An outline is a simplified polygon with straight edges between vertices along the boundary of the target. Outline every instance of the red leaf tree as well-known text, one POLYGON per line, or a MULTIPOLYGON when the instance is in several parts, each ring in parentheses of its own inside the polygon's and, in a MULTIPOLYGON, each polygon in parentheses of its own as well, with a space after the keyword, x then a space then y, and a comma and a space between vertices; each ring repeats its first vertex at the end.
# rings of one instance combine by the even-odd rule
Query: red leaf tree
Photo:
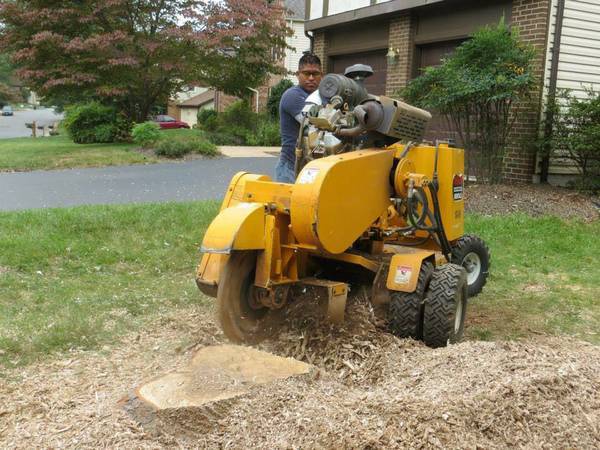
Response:
POLYGON ((115 105, 134 121, 144 121, 156 105, 165 104, 170 96, 190 84, 200 82, 234 95, 245 96, 248 88, 260 85, 270 73, 278 73, 276 49, 285 47, 285 37, 289 31, 285 26, 281 6, 262 0, 223 0, 218 2, 190 0, 107 0, 100 2, 89 0, 15 0, 0 3, 0 21, 5 25, 0 31, 0 49, 11 53, 18 75, 24 83, 51 102, 57 104, 75 103, 94 99, 115 105))

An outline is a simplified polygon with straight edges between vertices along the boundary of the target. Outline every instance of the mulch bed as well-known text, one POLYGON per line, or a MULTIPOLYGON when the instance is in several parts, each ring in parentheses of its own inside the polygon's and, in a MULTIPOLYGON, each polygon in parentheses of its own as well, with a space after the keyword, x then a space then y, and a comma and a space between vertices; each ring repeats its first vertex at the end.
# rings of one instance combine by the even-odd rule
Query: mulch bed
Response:
POLYGON ((489 215, 495 215, 513 213, 523 213, 534 217, 546 215, 551 215, 566 219, 577 219, 587 222, 597 220, 600 216, 600 198, 582 194, 569 189, 547 185, 530 185, 468 185, 465 189, 465 207, 467 212, 489 215))

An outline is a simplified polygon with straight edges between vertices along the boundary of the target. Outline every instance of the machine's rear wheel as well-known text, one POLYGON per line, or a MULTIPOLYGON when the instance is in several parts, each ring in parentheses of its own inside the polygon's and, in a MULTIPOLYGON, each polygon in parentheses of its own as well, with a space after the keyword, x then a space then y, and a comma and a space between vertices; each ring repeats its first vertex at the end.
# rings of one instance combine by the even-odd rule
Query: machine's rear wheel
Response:
POLYGON ((225 335, 232 341, 236 343, 256 343, 262 339, 264 330, 261 323, 270 309, 263 307, 259 308, 254 300, 255 290, 253 284, 255 275, 256 261, 257 256, 255 251, 233 251, 230 256, 221 274, 217 294, 217 318, 225 335))
POLYGON ((490 257, 489 250, 484 241, 476 235, 465 235, 456 241, 452 248, 452 262, 464 267, 467 273, 468 293, 469 297, 473 297, 480 293, 486 283, 490 264, 490 257))
POLYGON ((458 342, 462 338, 466 313, 468 293, 467 280, 467 274, 464 268, 455 264, 445 264, 436 268, 425 296, 423 327, 423 340, 427 346, 435 348, 442 347, 458 342))
POLYGON ((421 266, 417 286, 414 292, 409 293, 401 292, 396 292, 392 293, 390 302, 388 315, 389 319, 389 327, 392 333, 402 338, 412 338, 418 340, 422 339, 423 310, 424 296, 431 279, 434 269, 433 264, 428 261, 424 261, 421 266))

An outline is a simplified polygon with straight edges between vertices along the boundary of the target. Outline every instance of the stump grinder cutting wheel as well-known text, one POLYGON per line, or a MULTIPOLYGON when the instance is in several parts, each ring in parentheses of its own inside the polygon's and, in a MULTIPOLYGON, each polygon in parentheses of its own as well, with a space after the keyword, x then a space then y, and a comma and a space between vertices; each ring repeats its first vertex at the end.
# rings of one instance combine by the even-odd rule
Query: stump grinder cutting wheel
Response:
POLYGON ((271 333, 270 319, 285 308, 304 287, 318 290, 327 300, 327 317, 336 324, 344 320, 347 295, 354 278, 327 277, 331 267, 353 268, 342 273, 359 273, 361 280, 369 280, 371 299, 375 310, 385 315, 391 331, 399 336, 422 340, 433 348, 458 342, 463 335, 468 296, 481 292, 488 274, 489 254, 486 244, 478 237, 464 234, 464 151, 445 142, 423 143, 422 138, 430 113, 389 97, 368 95, 362 83, 368 66, 347 69, 346 76, 328 74, 322 81, 318 92, 327 101, 325 106, 312 106, 306 110, 296 150, 296 182, 291 184, 273 182, 268 176, 239 172, 230 181, 220 212, 207 229, 201 248, 203 255, 196 274, 197 284, 201 291, 216 298, 218 321, 230 341, 256 343, 271 333))

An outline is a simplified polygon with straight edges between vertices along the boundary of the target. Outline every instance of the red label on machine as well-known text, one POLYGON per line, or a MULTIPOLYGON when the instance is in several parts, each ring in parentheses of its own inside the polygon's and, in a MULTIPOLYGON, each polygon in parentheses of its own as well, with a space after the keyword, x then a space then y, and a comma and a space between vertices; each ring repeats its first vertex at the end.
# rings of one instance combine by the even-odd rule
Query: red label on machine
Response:
POLYGON ((399 285, 408 284, 410 280, 412 273, 412 268, 408 266, 399 266, 396 270, 394 278, 394 282, 399 285))
POLYGON ((465 176, 456 174, 453 179, 453 198, 455 201, 464 199, 463 198, 464 186, 464 177, 465 176))

